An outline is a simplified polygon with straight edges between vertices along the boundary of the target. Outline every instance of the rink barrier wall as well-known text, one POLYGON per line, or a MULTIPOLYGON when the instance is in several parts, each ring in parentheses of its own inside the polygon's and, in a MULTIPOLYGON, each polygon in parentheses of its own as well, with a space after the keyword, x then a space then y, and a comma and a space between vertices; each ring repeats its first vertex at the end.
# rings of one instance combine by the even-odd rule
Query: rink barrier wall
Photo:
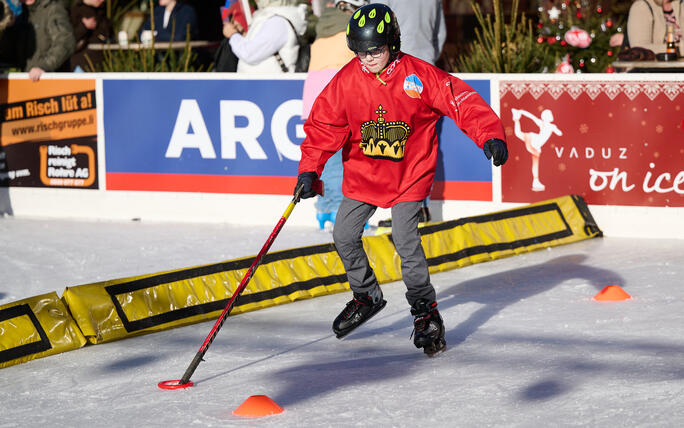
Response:
MULTIPOLYGON (((254 259, 254 257, 240 259, 141 276, 131 277, 66 288, 63 296, 82 332, 90 343, 96 344, 213 319, 223 310, 254 259)), ((419 229, 431 273, 439 272, 544 248, 592 238, 602 234, 582 198, 578 196, 567 196, 515 209, 427 225, 419 229)), ((333 243, 273 252, 266 255, 247 287, 237 301, 231 315, 347 290, 349 286, 344 269, 333 243)), ((400 260, 395 250, 391 234, 363 237, 363 244, 380 284, 401 280, 400 260)))
POLYGON ((0 306, 0 368, 6 367, 36 359, 80 348, 88 343, 64 304, 55 291, 46 294, 25 299, 0 306))
MULTIPOLYGON (((301 113, 304 73, 245 75, 238 73, 45 73, 39 82, 32 82, 24 72, 0 76, 4 90, 0 104, 0 213, 23 217, 56 217, 90 221, 98 219, 270 225, 273 220, 270 206, 289 202, 296 177, 304 133, 301 113)), ((678 73, 616 74, 458 74, 484 99, 502 119, 510 156, 504 168, 495 167, 450 118, 441 121, 437 129, 440 143, 430 208, 434 220, 452 219, 523 206, 567 194, 582 194, 607 236, 684 239, 684 228, 679 227, 684 213, 684 173, 681 150, 672 150, 672 143, 683 139, 684 82, 678 73), (538 180, 543 186, 534 183, 532 168, 534 161, 521 134, 537 133, 538 126, 531 118, 546 110, 558 132, 550 136, 539 159, 538 180)), ((288 221, 289 226, 315 226, 314 200, 301 203, 288 221)), ((388 209, 378 209, 369 222, 373 226, 389 215, 388 209)))

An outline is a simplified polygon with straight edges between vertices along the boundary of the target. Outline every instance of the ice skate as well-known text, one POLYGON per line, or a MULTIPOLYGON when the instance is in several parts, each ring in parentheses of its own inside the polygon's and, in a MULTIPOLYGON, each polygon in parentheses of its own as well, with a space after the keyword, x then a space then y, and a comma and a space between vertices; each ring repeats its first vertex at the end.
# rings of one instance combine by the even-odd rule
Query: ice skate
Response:
POLYGON ((326 224, 329 223, 334 224, 334 218, 333 213, 329 212, 317 212, 316 214, 316 218, 319 224, 319 229, 322 230, 326 230, 326 224))
POLYGON ((354 293, 354 298, 348 302, 343 310, 336 318, 333 323, 333 331, 338 339, 342 338, 372 317, 386 306, 386 302, 380 293, 380 298, 375 304, 370 296, 354 293))
POLYGON ((521 116, 521 111, 517 109, 511 109, 512 117, 514 121, 516 121, 520 120, 521 116))
POLYGON ((424 299, 420 299, 414 305, 411 310, 412 315, 414 315, 414 327, 413 334, 414 345, 418 348, 423 348, 424 353, 430 357, 446 349, 445 332, 442 319, 438 311, 436 302, 430 303, 424 299))
POLYGON ((545 186, 537 179, 534 179, 532 185, 532 191, 539 192, 539 191, 543 191, 545 190, 545 186))

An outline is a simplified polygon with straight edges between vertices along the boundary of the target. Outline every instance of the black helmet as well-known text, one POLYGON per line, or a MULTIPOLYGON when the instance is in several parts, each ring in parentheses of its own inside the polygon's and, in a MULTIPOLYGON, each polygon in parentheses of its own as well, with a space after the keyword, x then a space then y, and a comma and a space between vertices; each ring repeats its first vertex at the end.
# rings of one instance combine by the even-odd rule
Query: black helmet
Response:
POLYGON ((394 13, 388 6, 381 4, 374 3, 362 7, 355 11, 348 24, 346 32, 347 38, 347 44, 350 50, 357 52, 364 52, 372 50, 385 45, 389 46, 391 56, 394 57, 400 49, 400 30, 394 13))

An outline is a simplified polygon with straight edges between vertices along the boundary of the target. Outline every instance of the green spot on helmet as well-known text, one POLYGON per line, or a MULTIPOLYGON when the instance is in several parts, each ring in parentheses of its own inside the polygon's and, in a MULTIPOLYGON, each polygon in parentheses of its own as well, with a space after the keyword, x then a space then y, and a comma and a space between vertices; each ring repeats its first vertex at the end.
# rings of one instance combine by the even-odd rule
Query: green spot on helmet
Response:
POLYGON ((347 31, 347 44, 350 50, 357 52, 366 52, 380 47, 386 45, 389 47, 391 56, 394 57, 400 49, 400 30, 395 16, 391 9, 386 5, 382 4, 371 4, 362 7, 356 11, 350 20, 347 31))

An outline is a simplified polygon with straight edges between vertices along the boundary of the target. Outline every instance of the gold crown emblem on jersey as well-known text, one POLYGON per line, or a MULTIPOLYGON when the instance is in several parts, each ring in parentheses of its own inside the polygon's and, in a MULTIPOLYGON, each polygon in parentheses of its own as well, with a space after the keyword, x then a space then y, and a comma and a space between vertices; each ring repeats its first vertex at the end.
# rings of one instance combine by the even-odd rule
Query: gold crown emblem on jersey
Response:
POLYGON ((383 109, 381 104, 375 112, 378 116, 377 122, 372 120, 361 123, 361 134, 362 140, 360 144, 360 148, 365 155, 372 158, 384 159, 397 162, 403 159, 405 152, 405 145, 411 130, 409 125, 405 122, 401 121, 396 121, 386 122, 383 116, 387 111, 383 109))

